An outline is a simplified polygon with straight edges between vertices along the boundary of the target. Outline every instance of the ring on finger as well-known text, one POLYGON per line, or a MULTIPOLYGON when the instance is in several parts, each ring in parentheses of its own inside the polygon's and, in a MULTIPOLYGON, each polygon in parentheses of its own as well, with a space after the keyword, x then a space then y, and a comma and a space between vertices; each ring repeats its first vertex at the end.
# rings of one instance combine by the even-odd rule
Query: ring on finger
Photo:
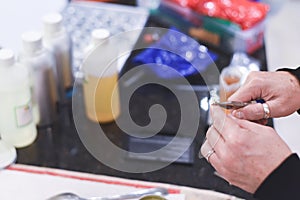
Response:
POLYGON ((267 119, 270 118, 270 111, 269 107, 267 103, 264 103, 262 104, 264 112, 264 116, 263 119, 267 119))
POLYGON ((209 159, 211 155, 215 153, 215 151, 216 150, 213 149, 209 150, 205 156, 206 160, 210 163, 209 159))

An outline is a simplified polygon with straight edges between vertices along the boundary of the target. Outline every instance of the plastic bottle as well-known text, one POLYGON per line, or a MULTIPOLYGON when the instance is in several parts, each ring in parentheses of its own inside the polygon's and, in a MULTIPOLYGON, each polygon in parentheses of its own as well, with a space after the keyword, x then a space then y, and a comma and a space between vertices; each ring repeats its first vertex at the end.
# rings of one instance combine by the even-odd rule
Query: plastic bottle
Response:
POLYGON ((56 78, 58 89, 58 99, 61 104, 64 104, 68 102, 67 92, 72 88, 74 79, 72 71, 72 44, 71 39, 69 36, 62 23, 63 18, 61 14, 57 13, 52 13, 44 16, 42 20, 43 20, 43 39, 45 47, 49 49, 55 55, 56 65, 56 78))
POLYGON ((227 101, 228 98, 244 83, 250 71, 259 71, 260 69, 260 64, 257 60, 250 57, 245 53, 241 51, 238 51, 233 54, 230 64, 221 71, 220 78, 220 101, 227 101))
POLYGON ((157 9, 160 5, 161 4, 161 0, 150 0, 152 1, 146 0, 137 0, 136 2, 137 6, 143 7, 148 9, 152 11, 157 9))
MULTIPOLYGON (((17 155, 16 149, 10 144, 9 144, 0 138, 0 169, 4 169, 5 168, 16 161, 17 155)), ((1 132, 0 134, 1 136, 1 132)))
POLYGON ((20 57, 20 62, 29 69, 32 90, 33 104, 33 112, 36 124, 40 127, 51 126, 55 120, 57 108, 56 109, 57 95, 57 91, 55 83, 55 75, 56 65, 55 60, 53 54, 43 47, 42 42, 42 36, 39 32, 29 31, 22 34, 22 51, 20 57))
POLYGON ((85 60, 83 63, 83 72, 85 76, 85 80, 83 84, 83 88, 86 112, 89 119, 96 122, 105 123, 110 122, 114 120, 119 116, 120 112, 119 91, 117 81, 118 83, 118 74, 117 63, 118 51, 116 45, 109 39, 110 33, 105 29, 97 29, 92 32, 92 39, 90 45, 86 48, 85 53, 85 60))
POLYGON ((30 86, 29 74, 27 69, 23 66, 16 62, 13 51, 8 49, 1 49, 0 52, 0 108, 0 131, 2 139, 7 142, 17 147, 24 147, 30 145, 35 139, 37 135, 37 131, 36 126, 33 120, 31 97, 30 86))

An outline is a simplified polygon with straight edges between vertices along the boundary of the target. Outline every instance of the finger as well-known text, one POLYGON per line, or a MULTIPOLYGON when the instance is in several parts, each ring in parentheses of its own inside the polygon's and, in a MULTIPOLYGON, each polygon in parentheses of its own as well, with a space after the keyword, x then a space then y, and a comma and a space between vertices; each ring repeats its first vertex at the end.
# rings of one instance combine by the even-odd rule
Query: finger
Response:
POLYGON ((204 158, 211 149, 212 149, 210 145, 207 140, 206 138, 205 140, 201 147, 200 151, 201 155, 199 153, 199 158, 204 158))
POLYGON ((221 159, 225 152, 227 152, 228 147, 227 146, 225 142, 220 133, 218 133, 216 129, 215 129, 212 125, 208 131, 207 131, 206 135, 207 141, 211 147, 211 148, 215 150, 215 152, 218 156, 219 159, 221 159))
POLYGON ((220 162, 218 160, 217 162, 218 158, 216 154, 216 152, 212 153, 213 154, 209 153, 213 150, 212 148, 208 142, 207 140, 206 140, 201 147, 201 151, 200 149, 201 155, 202 157, 200 158, 204 158, 208 160, 207 161, 213 165, 216 163, 220 162))
POLYGON ((251 132, 260 133, 267 127, 265 126, 264 125, 253 122, 246 120, 235 118, 235 117, 231 115, 232 116, 229 116, 239 127, 247 130, 250 130, 251 132))
POLYGON ((217 149, 219 150, 218 146, 216 145, 220 142, 224 143, 224 139, 222 137, 212 125, 208 130, 206 134, 206 136, 207 140, 211 147, 217 151, 217 149))
POLYGON ((224 111, 223 109, 217 106, 212 106, 211 109, 211 114, 213 122, 213 125, 216 130, 221 135, 225 142, 226 141, 231 139, 235 133, 236 135, 238 131, 232 131, 236 128, 238 128, 238 125, 230 118, 228 116, 224 111))
POLYGON ((211 153, 209 157, 206 157, 206 156, 209 152, 210 151, 212 150, 210 145, 209 145, 207 141, 205 142, 204 142, 201 148, 201 154, 205 156, 202 156, 203 159, 203 157, 218 171, 222 168, 223 168, 222 162, 219 157, 217 153, 218 152, 211 153))
POLYGON ((234 93, 227 99, 230 101, 240 101, 245 102, 250 101, 254 99, 258 99, 261 98, 261 86, 258 84, 260 84, 258 80, 256 80, 257 72, 251 72, 247 77, 247 78, 244 84, 234 93))
POLYGON ((267 104, 269 111, 270 118, 275 117, 282 117, 282 115, 280 115, 278 116, 276 112, 277 111, 281 110, 280 109, 279 107, 283 108, 281 107, 283 106, 278 106, 280 103, 278 101, 274 100, 268 100, 270 101, 266 101, 265 104, 267 104))
POLYGON ((237 118, 242 119, 252 120, 250 121, 260 120, 264 118, 265 114, 264 109, 262 104, 258 103, 254 104, 251 104, 243 108, 237 109, 239 110, 235 110, 231 113, 237 118))

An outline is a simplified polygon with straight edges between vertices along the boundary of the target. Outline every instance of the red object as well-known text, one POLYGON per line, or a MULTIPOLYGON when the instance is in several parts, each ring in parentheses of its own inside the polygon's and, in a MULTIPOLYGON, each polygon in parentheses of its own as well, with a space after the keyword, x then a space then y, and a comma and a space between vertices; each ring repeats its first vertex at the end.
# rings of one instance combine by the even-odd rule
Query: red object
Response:
POLYGON ((207 16, 219 18, 223 19, 228 20, 237 24, 244 30, 252 27, 259 22, 263 20, 266 16, 269 10, 269 6, 263 3, 246 0, 172 0, 176 3, 182 6, 187 7, 203 15, 207 15, 207 16))

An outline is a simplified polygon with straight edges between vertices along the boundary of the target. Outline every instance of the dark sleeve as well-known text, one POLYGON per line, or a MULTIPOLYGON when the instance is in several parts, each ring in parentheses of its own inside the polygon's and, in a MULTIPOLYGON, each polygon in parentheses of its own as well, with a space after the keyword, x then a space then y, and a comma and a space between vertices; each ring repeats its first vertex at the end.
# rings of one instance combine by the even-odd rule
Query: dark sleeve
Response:
POLYGON ((300 200, 300 162, 299 158, 297 154, 292 154, 277 168, 267 177, 257 190, 254 195, 254 197, 263 200, 300 200))
MULTIPOLYGON (((283 68, 276 70, 279 71, 286 71, 292 74, 293 75, 298 79, 300 85, 300 67, 299 67, 296 69, 283 68)), ((300 114, 300 110, 296 111, 299 113, 297 114, 300 114)))

